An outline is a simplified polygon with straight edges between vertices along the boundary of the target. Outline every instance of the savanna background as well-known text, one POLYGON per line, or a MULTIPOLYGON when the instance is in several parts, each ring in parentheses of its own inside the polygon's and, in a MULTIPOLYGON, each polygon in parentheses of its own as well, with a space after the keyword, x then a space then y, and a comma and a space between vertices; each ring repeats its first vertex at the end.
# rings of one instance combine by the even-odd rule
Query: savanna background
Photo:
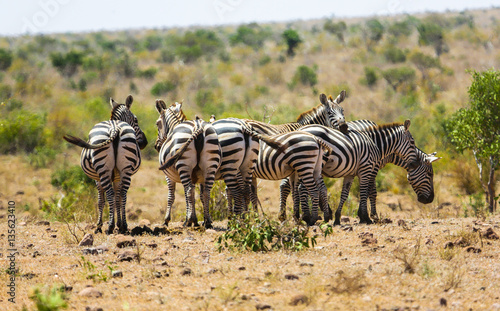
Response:
MULTIPOLYGON (((500 308, 498 295, 499 265, 485 266, 498 256, 498 241, 483 242, 482 225, 498 229, 499 216, 488 211, 476 163, 470 151, 458 152, 448 134, 448 118, 459 109, 468 106, 472 70, 480 71, 500 67, 500 9, 493 9, 369 18, 325 19, 279 23, 255 23, 242 25, 0 37, 0 217, 6 219, 8 201, 15 201, 22 247, 19 299, 31 310, 41 298, 30 292, 36 286, 57 284, 54 273, 76 288, 65 297, 70 306, 80 310, 89 304, 75 292, 90 284, 104 292, 104 298, 94 304, 109 309, 145 309, 153 303, 168 304, 158 308, 175 309, 176 302, 187 309, 253 309, 267 306, 277 309, 290 309, 290 297, 305 296, 293 306, 305 310, 337 307, 351 309, 440 307, 440 298, 458 301, 455 307, 500 308), (158 250, 147 237, 138 237, 135 251, 139 258, 129 264, 116 261, 115 237, 95 236, 96 242, 107 244, 112 251, 96 256, 82 256, 77 243, 96 221, 96 189, 79 167, 80 149, 61 140, 64 133, 86 138, 93 124, 110 118, 109 97, 123 103, 128 93, 134 96, 133 110, 150 143, 143 151, 143 163, 128 192, 127 215, 131 227, 138 224, 162 225, 168 191, 152 144, 157 136, 155 98, 162 98, 168 103, 182 100, 184 113, 191 119, 197 115, 208 121, 209 116, 249 118, 276 124, 295 121, 300 114, 319 104, 319 93, 335 96, 342 90, 348 91, 343 105, 347 120, 369 119, 379 123, 412 120, 411 131, 418 147, 428 153, 436 151, 442 159, 434 164, 435 200, 427 206, 419 203, 401 168, 388 165, 377 177, 378 211, 388 221, 382 226, 336 228, 325 237, 318 237, 318 247, 298 253, 283 250, 267 255, 216 249, 215 242, 226 226, 224 185, 219 181, 211 195, 213 219, 220 222, 217 230, 206 233, 186 230, 158 239, 158 250), (303 291, 295 293, 296 286, 283 284, 283 269, 297 277, 303 291), (396 273, 398 282, 384 292, 373 278, 385 279, 396 273), (443 246, 460 238, 483 253, 443 246), (206 252, 217 258, 215 272, 203 267, 206 252), (51 256, 62 256, 59 265, 41 268, 51 261, 51 256), (110 278, 112 270, 124 270, 124 279, 110 278), (164 285, 166 290, 150 291, 148 283, 164 285), (482 286, 488 276, 497 281, 493 288, 482 286), (379 238, 362 244, 350 234, 363 240, 371 235, 379 238), (191 271, 183 282, 184 270, 191 264, 191 271), (202 284, 204 277, 212 278, 213 285, 202 284), (277 267, 269 267, 269 262, 281 262, 277 267), (335 260, 322 260, 335 253, 335 260), (341 302, 339 295, 353 302, 341 302), (411 290, 416 283, 422 290, 411 290), (246 273, 246 279, 234 274, 246 273)), ((265 217, 277 220, 279 182, 263 181, 258 186, 265 217)), ((355 183, 344 209, 345 220, 355 224, 359 192, 355 183)), ((178 184, 173 221, 179 225, 186 213, 182 187, 178 184)), ((336 208, 342 180, 327 180, 331 204, 336 208)))

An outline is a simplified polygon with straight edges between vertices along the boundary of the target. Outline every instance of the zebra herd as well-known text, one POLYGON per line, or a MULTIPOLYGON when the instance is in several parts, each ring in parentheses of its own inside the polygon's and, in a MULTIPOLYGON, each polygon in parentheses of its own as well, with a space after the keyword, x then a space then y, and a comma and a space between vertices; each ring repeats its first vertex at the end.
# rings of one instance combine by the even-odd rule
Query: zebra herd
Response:
MULTIPOLYGON (((294 219, 303 220, 309 225, 314 225, 319 218, 319 209, 323 212, 326 223, 333 218, 323 177, 344 178, 340 201, 335 214, 334 224, 339 224, 342 207, 347 197, 354 177, 358 176, 360 183, 360 200, 358 214, 361 223, 371 224, 377 218, 375 178, 379 170, 387 164, 392 163, 406 169, 408 180, 417 195, 419 202, 430 203, 434 197, 432 162, 441 159, 432 154, 427 154, 418 149, 409 130, 410 121, 379 125, 372 121, 364 120, 346 122, 341 104, 347 95, 342 91, 335 100, 330 96, 320 94, 320 104, 301 114, 295 122, 277 125, 246 119, 228 118, 216 120, 213 114, 208 123, 200 119, 188 120, 182 110, 182 104, 177 103, 167 106, 163 100, 156 100, 155 107, 159 115, 156 123, 158 134, 154 147, 159 153, 159 169, 165 174, 168 190, 167 206, 164 222, 168 227, 175 198, 175 185, 180 182, 184 188, 186 203, 186 215, 185 226, 199 226, 195 209, 195 184, 199 184, 205 228, 212 228, 209 206, 210 192, 215 180, 223 180, 227 188, 228 208, 234 215, 242 214, 251 205, 255 210, 260 203, 257 193, 257 178, 269 180, 282 180, 280 187, 280 220, 286 219, 286 198, 292 192, 294 219), (371 218, 368 212, 368 198, 371 206, 371 218), (312 204, 309 209, 309 196, 312 204)), ((69 135, 64 136, 65 140, 82 148, 81 165, 86 175, 95 180, 97 185, 99 214, 96 232, 101 232, 102 214, 106 199, 110 208, 109 226, 106 234, 112 234, 115 228, 114 213, 116 209, 116 224, 120 233, 127 233, 125 209, 127 193, 131 180, 131 176, 137 172, 141 162, 140 150, 147 146, 147 140, 130 108, 134 99, 129 95, 124 106, 110 99, 112 111, 110 120, 96 124, 90 132, 88 142, 69 135)))

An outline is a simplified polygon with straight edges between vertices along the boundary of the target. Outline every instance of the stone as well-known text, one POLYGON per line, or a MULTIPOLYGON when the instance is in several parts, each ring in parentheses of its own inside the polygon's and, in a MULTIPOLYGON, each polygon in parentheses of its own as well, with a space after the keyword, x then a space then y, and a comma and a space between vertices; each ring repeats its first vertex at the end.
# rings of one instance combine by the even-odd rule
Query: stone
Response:
POLYGON ((365 246, 371 245, 373 244, 377 244, 378 242, 376 238, 370 237, 366 237, 368 238, 364 238, 361 242, 362 245, 365 246))
POLYGON ((347 216, 342 216, 340 220, 342 224, 343 223, 350 223, 350 218, 347 216))
POLYGON ((87 233, 82 239, 79 244, 79 246, 92 246, 93 244, 94 239, 93 238, 93 234, 91 233, 87 233))
POLYGON ((126 251, 121 252, 117 257, 120 262, 125 261, 129 261, 129 262, 137 258, 137 253, 134 252, 129 250, 124 250, 126 251))
POLYGON ((123 277, 123 272, 119 270, 116 270, 112 272, 112 277, 114 278, 123 277))
POLYGON ((118 234, 116 238, 117 240, 116 246, 119 248, 122 248, 132 246, 136 246, 136 242, 135 239, 129 236, 119 235, 118 234))
POLYGON ((440 306, 446 307, 447 305, 447 300, 445 298, 441 298, 439 302, 440 302, 440 306))
POLYGON ((296 275, 292 274, 285 274, 285 279, 290 280, 296 280, 300 278, 296 275))
POLYGON ((256 306, 256 310, 262 310, 271 309, 271 306, 268 304, 262 303, 258 303, 256 306))
POLYGON ((146 226, 150 226, 151 224, 150 220, 146 219, 141 219, 139 222, 139 226, 143 226, 142 227, 146 226))
POLYGON ((162 235, 166 235, 168 232, 167 228, 165 227, 155 227, 153 231, 153 235, 157 236, 162 235))
POLYGON ((103 308, 94 306, 93 307, 87 306, 85 309, 85 311, 103 311, 103 308))
POLYGON ((50 226, 50 222, 49 221, 41 220, 43 221, 39 221, 35 223, 35 225, 44 226, 50 226))
POLYGON ((490 228, 484 229, 481 231, 481 235, 486 238, 489 239, 494 239, 498 240, 499 238, 499 237, 494 231, 491 227, 490 228))
POLYGON ((298 295, 293 296, 290 302, 290 305, 295 306, 299 305, 300 304, 307 304, 309 303, 309 299, 306 295, 302 294, 298 294, 298 295))
POLYGON ((102 297, 102 293, 100 291, 93 287, 86 287, 86 288, 82 290, 77 294, 80 296, 88 297, 93 298, 98 298, 102 297))
POLYGON ((186 268, 181 271, 181 275, 190 275, 192 274, 192 270, 190 268, 186 268))

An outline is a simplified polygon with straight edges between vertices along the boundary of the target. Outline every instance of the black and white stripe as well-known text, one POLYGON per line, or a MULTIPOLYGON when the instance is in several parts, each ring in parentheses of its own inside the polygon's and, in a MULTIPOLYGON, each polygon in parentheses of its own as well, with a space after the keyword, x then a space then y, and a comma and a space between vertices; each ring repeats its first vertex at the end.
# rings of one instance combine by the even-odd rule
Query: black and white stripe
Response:
POLYGON ((144 148, 147 144, 147 139, 138 124, 137 119, 130 110, 133 100, 130 94, 126 100, 126 105, 119 104, 112 99, 110 101, 112 107, 111 120, 102 122, 95 125, 90 132, 88 143, 78 138, 68 135, 63 137, 66 141, 84 148, 81 154, 81 166, 85 174, 96 181, 98 192, 98 202, 99 214, 96 233, 102 232, 102 215, 106 198, 109 205, 110 219, 107 234, 113 233, 115 225, 114 216, 116 210, 117 219, 116 223, 121 233, 127 232, 127 226, 125 210, 127 195, 131 182, 131 176, 137 172, 141 163, 140 149, 144 148))

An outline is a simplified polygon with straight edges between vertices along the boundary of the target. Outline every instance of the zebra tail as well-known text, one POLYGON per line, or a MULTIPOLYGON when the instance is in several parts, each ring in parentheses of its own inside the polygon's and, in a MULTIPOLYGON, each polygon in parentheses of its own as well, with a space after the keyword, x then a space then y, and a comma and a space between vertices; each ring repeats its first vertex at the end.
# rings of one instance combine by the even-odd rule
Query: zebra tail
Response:
POLYGON ((281 153, 285 150, 287 146, 279 142, 271 137, 267 135, 263 135, 256 132, 246 123, 244 123, 243 129, 245 134, 249 135, 263 141, 267 144, 274 149, 277 149, 279 153, 281 153))
POLYGON ((334 152, 333 151, 333 150, 329 144, 327 143, 322 139, 320 137, 314 136, 316 140, 322 148, 326 151, 328 155, 334 152))
POLYGON ((119 133, 119 129, 117 129, 113 128, 109 138, 105 141, 101 143, 97 144, 90 144, 79 138, 74 136, 68 135, 64 135, 63 138, 64 139, 68 142, 83 148, 92 149, 96 149, 101 148, 111 143, 117 137, 119 133))
POLYGON ((188 147, 190 143, 200 135, 203 131, 203 127, 198 128, 200 129, 195 130, 190 138, 176 151, 174 155, 159 167, 159 170, 165 170, 172 166, 181 157, 188 147))

